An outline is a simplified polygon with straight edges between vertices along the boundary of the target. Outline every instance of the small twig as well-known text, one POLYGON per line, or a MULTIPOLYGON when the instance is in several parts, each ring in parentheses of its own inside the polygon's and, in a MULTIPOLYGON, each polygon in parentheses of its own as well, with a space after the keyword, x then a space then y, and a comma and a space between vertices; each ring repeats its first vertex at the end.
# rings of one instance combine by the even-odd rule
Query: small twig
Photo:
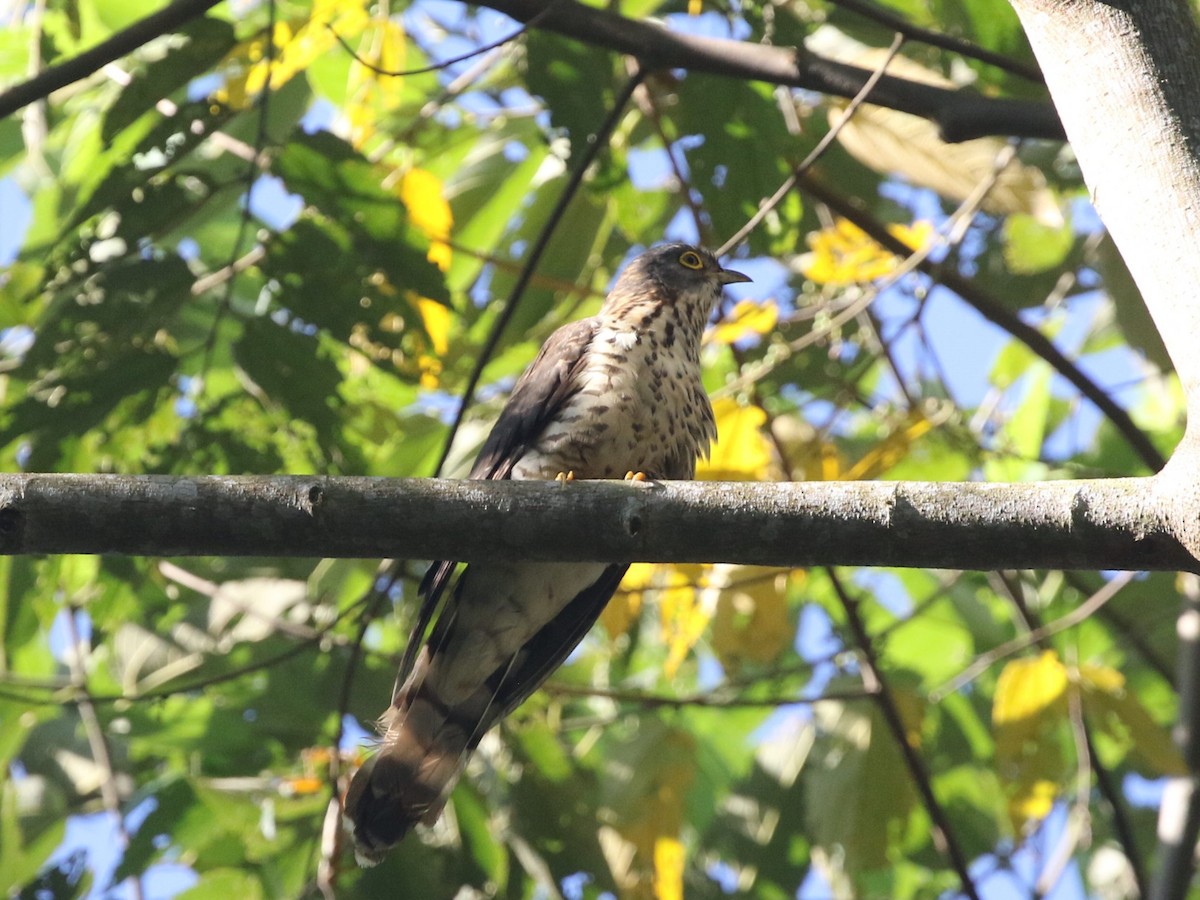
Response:
POLYGON ((209 370, 221 323, 231 308, 236 275, 239 270, 234 268, 242 255, 241 248, 250 225, 253 187, 261 169, 260 160, 266 140, 271 84, 276 55, 275 44, 276 0, 268 0, 268 19, 265 35, 266 47, 263 61, 266 71, 263 87, 257 101, 259 113, 254 147, 245 172, 245 204, 240 214, 238 229, 231 249, 229 261, 222 271, 229 270, 230 276, 223 282, 224 290, 206 340, 200 371, 202 384, 209 370))
POLYGON ((1111 816, 1111 826, 1130 866, 1139 897, 1149 897, 1145 861, 1138 845, 1134 827, 1122 798, 1122 787, 1105 765, 1100 764, 1091 733, 1085 722, 1084 733, 1089 764, 1096 777, 1096 782, 1102 796, 1107 800, 1111 816))
POLYGON ((844 128, 849 123, 883 76, 888 66, 904 44, 904 35, 897 32, 884 58, 864 84, 851 100, 838 120, 795 168, 792 173, 769 198, 762 202, 753 216, 715 252, 720 258, 734 250, 793 189, 801 176, 818 161, 844 128))
MULTIPOLYGON (((1097 407, 1123 436, 1149 470, 1158 471, 1165 463, 1165 459, 1151 440, 1133 421, 1128 413, 1034 326, 1028 324, 971 280, 939 264, 926 260, 917 265, 919 269, 956 294, 987 319, 1022 342, 1034 353, 1047 362, 1097 407)), ((912 251, 871 216, 843 196, 809 174, 801 178, 801 188, 849 221, 891 252, 902 255, 912 251)))
POLYGON ((1090 805, 1092 756, 1089 751, 1090 739, 1084 719, 1081 701, 1077 691, 1068 691, 1068 717, 1074 740, 1078 764, 1075 780, 1075 795, 1068 811, 1066 824, 1056 846, 1037 877, 1033 893, 1038 897, 1046 897, 1057 885, 1079 847, 1090 847, 1092 838, 1090 805))
POLYGON ((689 707, 734 708, 773 707, 793 705, 812 705, 828 702, 843 702, 869 699, 877 695, 878 691, 867 687, 837 691, 830 691, 811 697, 778 695, 759 697, 724 696, 717 690, 708 692, 674 696, 632 690, 610 689, 570 684, 554 681, 543 684, 543 689, 552 696, 594 697, 650 708, 680 708, 689 707))
MULTIPOLYGON (((947 235, 939 241, 931 240, 915 250, 897 241, 904 250, 899 252, 889 245, 884 246, 904 259, 886 276, 871 284, 861 295, 843 307, 819 327, 784 345, 769 359, 762 360, 750 371, 744 372, 721 388, 716 396, 727 396, 764 377, 796 353, 839 331, 841 327, 864 312, 885 291, 914 271, 922 269, 934 250, 941 246, 954 246, 964 237, 970 222, 978 212, 987 195, 995 185, 999 176, 1015 155, 1015 148, 1008 144, 997 156, 989 176, 981 180, 953 213, 946 219, 947 235)), ((793 184, 807 176, 801 169, 792 180, 793 184)))
POLYGON ((72 84, 94 73, 104 66, 138 49, 151 40, 174 30, 218 4, 221 0, 177 0, 166 7, 138 21, 92 48, 59 64, 42 70, 38 75, 16 85, 0 96, 0 121, 25 106, 47 97, 54 91, 72 84))
MULTIPOLYGON (((76 620, 81 609, 72 602, 65 609, 64 621, 69 646, 66 656, 73 686, 78 693, 77 709, 82 723, 93 759, 104 775, 99 786, 103 804, 113 820, 122 849, 129 847, 130 837, 122 814, 120 792, 109 746, 87 686, 86 660, 89 649, 81 637, 76 620)), ((135 874, 125 879, 134 900, 140 900, 144 895, 140 878, 135 874)))
POLYGON ((1136 573, 1121 572, 1094 594, 1068 614, 981 654, 957 676, 929 693, 930 702, 937 703, 950 694, 956 692, 979 676, 998 661, 1037 644, 1049 637, 1084 621, 1115 596, 1126 585, 1130 582, 1136 573))
POLYGON ((988 50, 967 40, 914 25, 898 15, 867 0, 830 0, 836 5, 883 25, 904 35, 905 39, 948 50, 993 66, 1033 82, 1044 84, 1044 78, 1038 68, 988 50))
POLYGON ((357 63, 381 76, 390 77, 405 77, 439 71, 499 48, 519 38, 536 25, 552 8, 557 0, 550 0, 544 9, 534 15, 520 28, 505 37, 473 49, 460 55, 425 66, 407 70, 393 71, 382 68, 362 58, 343 36, 336 31, 330 23, 325 24, 338 42, 353 58, 357 63))

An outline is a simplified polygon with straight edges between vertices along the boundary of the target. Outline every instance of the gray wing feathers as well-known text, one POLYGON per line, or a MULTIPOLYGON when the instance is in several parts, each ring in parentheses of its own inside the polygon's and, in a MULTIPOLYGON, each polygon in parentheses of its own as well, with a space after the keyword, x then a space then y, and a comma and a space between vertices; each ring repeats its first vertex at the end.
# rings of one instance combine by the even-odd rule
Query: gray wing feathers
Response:
MULTIPOLYGON (((584 363, 587 348, 594 336, 597 325, 595 318, 587 318, 560 327, 547 340, 534 360, 518 380, 507 402, 475 461, 469 477, 480 480, 502 480, 510 477, 512 468, 536 441, 542 431, 577 389, 578 375, 584 363)), ((419 590, 422 601, 396 681, 397 692, 410 672, 425 634, 457 565, 455 560, 444 560, 432 563, 422 580, 419 590)))

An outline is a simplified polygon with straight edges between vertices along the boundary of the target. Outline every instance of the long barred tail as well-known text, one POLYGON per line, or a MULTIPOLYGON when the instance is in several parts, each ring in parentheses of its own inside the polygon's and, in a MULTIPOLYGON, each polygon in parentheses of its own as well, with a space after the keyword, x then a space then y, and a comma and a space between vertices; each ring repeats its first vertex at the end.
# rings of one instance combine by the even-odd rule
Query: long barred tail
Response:
POLYGON ((404 683, 380 721, 380 749, 353 777, 343 806, 352 826, 357 860, 363 865, 374 865, 418 823, 432 824, 438 817, 469 756, 486 731, 533 692, 582 639, 619 584, 626 565, 521 563, 508 565, 473 565, 464 573, 404 683))
POLYGON ((361 767, 352 780, 345 802, 346 814, 353 824, 356 856, 360 865, 374 865, 418 823, 431 824, 438 818, 469 755, 495 719, 490 686, 481 687, 468 701, 452 708, 441 702, 432 689, 410 679, 413 689, 403 690, 381 719, 382 737, 379 752, 361 767))

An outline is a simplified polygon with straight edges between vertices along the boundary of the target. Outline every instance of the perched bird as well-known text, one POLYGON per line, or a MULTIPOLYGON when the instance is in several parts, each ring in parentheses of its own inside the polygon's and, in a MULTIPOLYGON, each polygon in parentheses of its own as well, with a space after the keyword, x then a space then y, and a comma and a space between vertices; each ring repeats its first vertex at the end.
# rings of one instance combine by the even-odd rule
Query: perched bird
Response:
MULTIPOLYGON (((713 411, 702 384, 699 354, 702 333, 725 285, 751 280, 739 272, 723 269, 709 251, 677 242, 650 249, 633 260, 619 277, 597 315, 564 326, 554 332, 518 382, 469 474, 472 479, 609 479, 613 478, 690 479, 716 433, 713 411)), ((380 719, 380 749, 354 776, 344 801, 360 864, 373 865, 417 823, 436 821, 469 755, 488 729, 527 698, 579 643, 615 591, 628 565, 510 561, 470 564, 450 587, 456 562, 434 562, 421 585, 424 596, 390 707, 380 719), (442 610, 423 646, 421 640, 443 597, 442 610)))

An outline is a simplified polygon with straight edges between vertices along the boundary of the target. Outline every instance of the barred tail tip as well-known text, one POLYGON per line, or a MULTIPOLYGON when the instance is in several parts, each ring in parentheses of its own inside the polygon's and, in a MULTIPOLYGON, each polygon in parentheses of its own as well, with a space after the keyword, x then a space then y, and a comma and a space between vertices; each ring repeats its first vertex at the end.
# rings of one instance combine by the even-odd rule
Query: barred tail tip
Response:
POLYGON ((416 767, 386 749, 366 761, 353 776, 344 800, 344 814, 352 836, 356 861, 363 867, 373 867, 419 823, 433 824, 441 814, 458 772, 455 758, 428 753, 416 767))

